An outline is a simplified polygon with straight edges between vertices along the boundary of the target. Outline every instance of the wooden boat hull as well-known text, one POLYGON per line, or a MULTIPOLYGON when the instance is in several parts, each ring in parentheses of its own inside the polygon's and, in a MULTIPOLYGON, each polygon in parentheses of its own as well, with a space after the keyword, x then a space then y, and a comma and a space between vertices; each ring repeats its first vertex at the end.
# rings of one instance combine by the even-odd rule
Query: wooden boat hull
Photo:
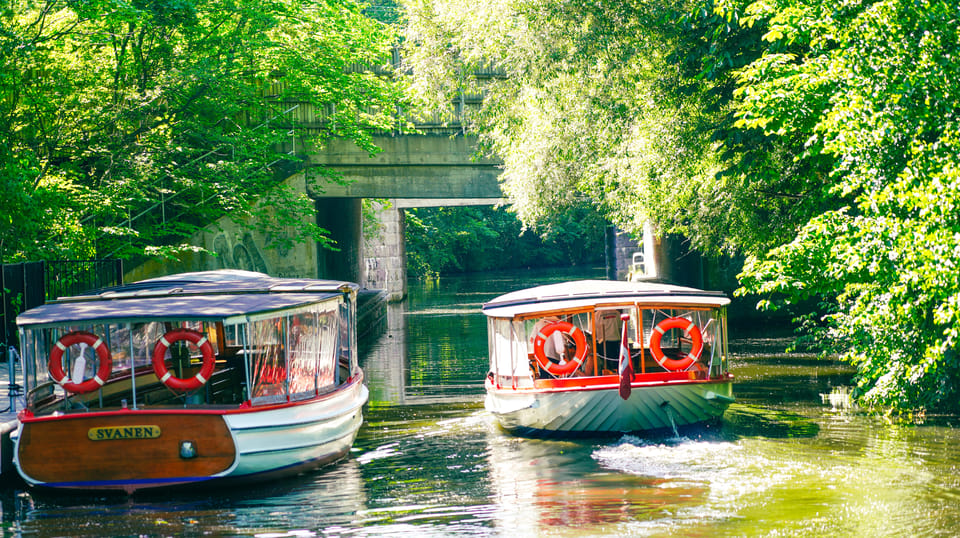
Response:
POLYGON ((492 413, 504 428, 514 433, 537 432, 568 434, 587 433, 646 432, 703 423, 720 417, 734 399, 732 393, 732 379, 660 381, 647 383, 633 382, 630 398, 622 400, 614 377, 605 382, 558 388, 497 388, 487 381, 486 409, 492 413))
POLYGON ((25 481, 32 486, 72 490, 116 490, 125 492, 190 484, 253 481, 294 474, 338 460, 347 454, 362 422, 362 407, 368 396, 367 389, 359 379, 333 392, 304 402, 260 408, 221 410, 208 408, 123 410, 23 418, 15 438, 14 462, 25 481), (181 456, 181 445, 187 441, 196 449, 196 456, 181 456))

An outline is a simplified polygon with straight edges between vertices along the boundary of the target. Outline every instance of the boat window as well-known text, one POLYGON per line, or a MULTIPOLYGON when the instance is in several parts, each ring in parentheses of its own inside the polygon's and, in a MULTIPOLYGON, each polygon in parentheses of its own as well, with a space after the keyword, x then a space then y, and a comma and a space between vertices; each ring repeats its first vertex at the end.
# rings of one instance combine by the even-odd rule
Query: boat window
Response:
POLYGON ((336 313, 331 310, 324 311, 319 305, 315 310, 290 316, 288 321, 290 329, 288 339, 290 373, 289 378, 291 399, 304 399, 312 397, 335 384, 336 341, 337 337, 336 324, 336 313))
MULTIPOLYGON (((339 364, 348 367, 351 376, 358 367, 357 359, 355 352, 357 346, 356 337, 356 331, 351 329, 356 326, 353 320, 355 316, 355 301, 342 301, 339 305, 339 330, 336 345, 339 364)), ((346 380, 337 378, 334 382, 338 384, 346 380)), ((335 376, 339 376, 339 368, 335 368, 335 376)))
MULTIPOLYGON (((694 329, 698 332, 702 343, 697 362, 700 366, 709 370, 712 375, 720 373, 722 348, 718 345, 721 340, 721 326, 720 313, 716 310, 707 310, 688 308, 657 308, 643 310, 643 336, 645 345, 649 348, 650 338, 655 327, 672 318, 679 318, 691 322, 695 328, 688 334, 684 328, 667 329, 661 337, 661 348, 667 358, 680 358, 691 352, 695 352, 693 334, 694 329)), ((647 364, 649 371, 663 371, 659 366, 652 362, 647 364)))
POLYGON ((512 322, 508 319, 496 318, 490 318, 488 322, 491 336, 491 370, 502 378, 531 378, 531 372, 523 322, 512 322))
POLYGON ((594 314, 590 330, 596 342, 597 358, 597 371, 602 375, 612 375, 618 372, 623 327, 622 314, 630 315, 627 325, 627 338, 628 348, 635 352, 639 346, 636 342, 636 326, 637 320, 636 311, 632 306, 623 308, 606 308, 598 309, 594 314))
POLYGON ((257 403, 273 403, 286 401, 286 366, 284 317, 274 317, 250 322, 250 362, 252 387, 250 392, 251 400, 257 403))
POLYGON ((114 371, 129 371, 131 367, 137 368, 151 365, 154 346, 165 332, 164 324, 157 322, 150 322, 130 326, 116 327, 116 330, 112 330, 110 339, 114 371))
POLYGON ((319 350, 318 389, 321 392, 330 387, 338 384, 337 373, 339 331, 341 328, 336 311, 325 311, 318 316, 318 337, 320 344, 319 350))
POLYGON ((289 321, 290 330, 287 336, 288 341, 290 373, 289 374, 290 391, 292 399, 304 399, 316 395, 319 348, 319 332, 316 312, 307 312, 290 316, 289 321))
POLYGON ((53 382, 47 370, 47 364, 49 356, 49 346, 51 342, 50 330, 21 330, 21 358, 25 390, 29 393, 45 385, 51 395, 53 391, 53 382))

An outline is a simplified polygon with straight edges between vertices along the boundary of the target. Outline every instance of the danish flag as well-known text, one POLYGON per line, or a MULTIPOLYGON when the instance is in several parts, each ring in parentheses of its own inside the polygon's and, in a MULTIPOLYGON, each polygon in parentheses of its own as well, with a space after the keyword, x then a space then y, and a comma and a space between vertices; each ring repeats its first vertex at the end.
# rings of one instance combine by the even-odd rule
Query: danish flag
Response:
POLYGON ((622 399, 627 400, 631 393, 631 384, 633 377, 633 372, 630 360, 630 351, 628 345, 628 328, 629 314, 625 313, 621 315, 622 325, 622 334, 620 350, 618 370, 619 374, 619 394, 622 399))

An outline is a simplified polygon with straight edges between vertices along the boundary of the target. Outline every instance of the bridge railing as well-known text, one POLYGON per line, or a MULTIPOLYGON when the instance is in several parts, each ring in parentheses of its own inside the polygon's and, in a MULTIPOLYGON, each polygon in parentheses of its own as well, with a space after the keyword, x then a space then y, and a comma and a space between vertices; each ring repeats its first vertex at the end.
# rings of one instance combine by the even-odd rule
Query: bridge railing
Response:
MULTIPOLYGON (((416 115, 400 110, 393 112, 395 129, 388 131, 381 131, 376 134, 442 134, 449 135, 465 133, 469 116, 479 110, 484 98, 484 91, 474 91, 461 88, 451 104, 450 110, 425 112, 420 110, 416 115), (410 133, 406 125, 412 125, 415 133, 410 133)), ((326 126, 326 120, 335 112, 330 106, 319 108, 311 103, 287 100, 293 109, 287 117, 302 136, 308 136, 326 126)), ((384 77, 402 76, 403 66, 399 47, 394 47, 389 64, 380 66, 370 66, 358 63, 347 66, 346 71, 355 73, 371 72, 384 77)), ((483 81, 506 78, 505 70, 492 66, 476 68, 471 74, 479 80, 482 88, 483 81)), ((280 80, 264 88, 267 96, 276 96, 283 95, 285 88, 280 80)), ((371 113, 375 110, 365 110, 371 113)))
MULTIPOLYGON (((290 155, 303 152, 307 138, 323 129, 335 111, 331 105, 315 105, 311 103, 287 99, 280 100, 286 89, 282 81, 276 81, 263 87, 262 91, 265 98, 281 105, 279 113, 272 117, 262 119, 254 128, 279 122, 289 126, 289 145, 283 150, 290 155)), ((455 99, 450 110, 421 114, 416 117, 404 111, 398 110, 393 113, 393 128, 374 133, 395 135, 418 133, 436 135, 448 135, 465 134, 469 116, 480 109, 484 96, 483 92, 462 90, 455 99), (414 133, 405 126, 413 124, 414 133)), ((201 183, 191 188, 170 192, 162 187, 165 177, 161 177, 153 187, 157 198, 145 204, 139 211, 104 228, 122 227, 137 229, 137 223, 143 219, 160 219, 164 222, 177 222, 181 216, 175 206, 178 199, 190 195, 199 196, 204 203, 218 195, 201 183)), ((395 47, 388 65, 370 67, 358 63, 345 67, 348 72, 373 72, 381 76, 394 77, 403 69, 399 48, 395 47)), ((507 74, 501 69, 490 67, 476 70, 473 74, 482 80, 504 78, 507 74)), ((180 166, 187 167, 225 149, 220 146, 180 166)), ((117 255, 119 248, 105 256, 117 255)), ((100 236, 105 236, 112 232, 104 231, 100 236)))

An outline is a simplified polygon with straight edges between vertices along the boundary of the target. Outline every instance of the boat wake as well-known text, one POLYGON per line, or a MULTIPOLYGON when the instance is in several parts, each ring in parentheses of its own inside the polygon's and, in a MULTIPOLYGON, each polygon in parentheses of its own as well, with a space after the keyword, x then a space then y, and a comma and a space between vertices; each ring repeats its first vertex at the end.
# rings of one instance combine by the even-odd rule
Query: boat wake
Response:
POLYGON ((628 435, 621 438, 616 445, 605 447, 594 452, 592 457, 605 467, 636 475, 659 479, 704 482, 716 482, 742 470, 731 464, 742 450, 736 443, 695 440, 682 436, 676 436, 661 440, 653 441, 628 435))
POLYGON ((738 443, 723 441, 696 440, 680 436, 657 440, 649 440, 625 435, 616 444, 597 449, 591 456, 604 468, 645 478, 649 487, 661 492, 671 507, 668 517, 649 520, 642 523, 643 533, 673 528, 706 520, 723 520, 737 517, 740 510, 753 499, 787 483, 805 470, 779 458, 767 458, 738 443))

